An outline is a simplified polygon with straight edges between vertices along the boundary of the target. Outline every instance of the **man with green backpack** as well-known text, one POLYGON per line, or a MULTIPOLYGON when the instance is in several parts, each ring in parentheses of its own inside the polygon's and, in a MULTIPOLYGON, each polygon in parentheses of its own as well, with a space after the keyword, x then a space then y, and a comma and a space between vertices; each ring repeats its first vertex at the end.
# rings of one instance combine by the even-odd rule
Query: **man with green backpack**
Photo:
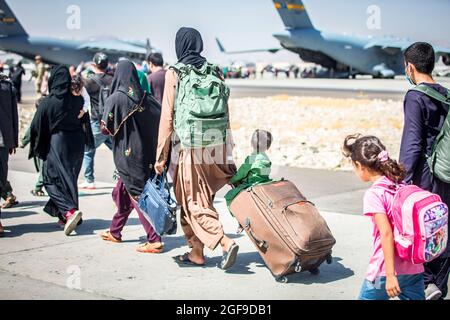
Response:
MULTIPOLYGON (((400 154, 400 161, 407 169, 406 182, 414 184, 424 189, 437 194, 441 197, 443 202, 450 206, 450 116, 449 112, 450 102, 450 91, 435 82, 431 75, 435 64, 435 53, 433 48, 430 44, 422 42, 416 42, 404 51, 406 77, 411 84, 416 86, 406 94, 404 102, 404 126, 400 154)), ((450 247, 448 243, 446 252, 437 259, 424 265, 425 269, 424 276, 427 300, 443 299, 447 294, 448 290, 447 285, 450 269, 450 247)))
POLYGON ((218 67, 210 63, 202 56, 203 42, 200 34, 196 29, 183 27, 176 34, 175 45, 178 63, 170 67, 166 74, 161 119, 158 137, 157 161, 155 165, 156 174, 162 174, 168 162, 169 149, 174 140, 174 132, 180 141, 181 150, 172 149, 177 161, 173 184, 177 201, 181 208, 181 225, 191 251, 173 258, 180 267, 203 267, 206 262, 204 251, 205 246, 211 250, 221 247, 223 255, 218 266, 224 270, 231 268, 236 262, 239 246, 225 234, 217 211, 214 207, 215 194, 228 183, 236 171, 231 152, 232 144, 228 135, 230 126, 228 105, 229 89, 224 80, 218 67))

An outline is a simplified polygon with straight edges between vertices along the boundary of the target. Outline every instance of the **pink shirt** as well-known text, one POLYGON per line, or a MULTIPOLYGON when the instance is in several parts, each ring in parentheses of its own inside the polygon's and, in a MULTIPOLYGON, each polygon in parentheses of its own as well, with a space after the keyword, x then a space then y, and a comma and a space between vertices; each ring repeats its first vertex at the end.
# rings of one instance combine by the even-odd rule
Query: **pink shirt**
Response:
MULTIPOLYGON (((366 274, 366 279, 373 282, 377 277, 386 276, 384 264, 384 256, 381 243, 381 238, 380 233, 376 225, 374 217, 374 213, 382 213, 387 214, 392 226, 392 217, 390 214, 391 205, 393 200, 393 194, 385 191, 381 188, 373 186, 367 190, 364 196, 364 207, 363 211, 364 215, 371 217, 373 228, 373 236, 374 240, 373 251, 366 274)), ((397 256, 395 256, 394 266, 397 275, 410 275, 424 272, 423 265, 416 265, 401 259, 397 256)), ((380 183, 389 185, 394 183, 386 177, 382 177, 373 184, 380 183)))

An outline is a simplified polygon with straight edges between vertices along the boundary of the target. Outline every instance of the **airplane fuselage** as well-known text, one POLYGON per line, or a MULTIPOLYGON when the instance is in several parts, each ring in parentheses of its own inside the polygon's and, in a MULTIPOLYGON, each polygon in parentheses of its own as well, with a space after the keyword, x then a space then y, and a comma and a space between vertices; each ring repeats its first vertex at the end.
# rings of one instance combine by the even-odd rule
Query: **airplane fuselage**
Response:
MULTIPOLYGON (((92 58, 96 51, 81 47, 86 41, 59 39, 55 38, 37 37, 27 36, 23 36, 13 36, 0 38, 0 49, 4 51, 16 53, 26 58, 33 60, 37 54, 41 55, 46 63, 54 64, 73 65, 77 65, 81 62, 87 62, 92 60, 92 58)), ((116 61, 124 54, 118 52, 117 54, 111 53, 107 53, 111 61, 116 61)))
POLYGON ((298 53, 303 60, 320 64, 328 68, 337 70, 350 67, 351 72, 369 74, 382 77, 391 77, 404 73, 403 57, 400 50, 389 52, 379 47, 373 46, 368 46, 373 39, 368 39, 325 32, 310 28, 304 29, 290 29, 287 33, 274 35, 280 42, 283 47, 291 51, 298 53))

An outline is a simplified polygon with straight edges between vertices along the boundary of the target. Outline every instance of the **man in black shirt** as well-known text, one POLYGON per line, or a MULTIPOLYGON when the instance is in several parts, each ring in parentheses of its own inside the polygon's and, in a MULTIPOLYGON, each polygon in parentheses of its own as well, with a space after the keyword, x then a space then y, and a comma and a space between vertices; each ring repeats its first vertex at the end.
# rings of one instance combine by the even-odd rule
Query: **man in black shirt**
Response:
POLYGON ((85 80, 84 84, 91 100, 91 111, 90 109, 91 125, 95 142, 95 148, 86 149, 84 156, 85 178, 85 182, 79 186, 82 189, 95 189, 94 164, 94 159, 97 148, 104 143, 111 151, 112 147, 112 142, 111 137, 104 135, 101 131, 100 126, 100 122, 102 118, 103 106, 105 94, 107 95, 110 89, 113 77, 113 75, 108 72, 108 57, 103 53, 98 53, 94 55, 93 74, 85 80))
POLYGON ((166 70, 164 70, 164 61, 162 55, 159 53, 153 53, 148 56, 148 60, 149 68, 151 73, 148 77, 148 81, 151 89, 151 93, 160 104, 162 104, 163 97, 164 91, 166 70))
MULTIPOLYGON (((438 135, 442 128, 449 111, 449 106, 428 96, 421 92, 411 90, 405 95, 404 106, 404 126, 401 144, 400 161, 405 167, 407 171, 406 183, 411 183, 439 195, 444 203, 450 206, 450 184, 440 180, 430 172, 427 158, 431 153, 432 147, 438 135)), ((404 51, 406 75, 412 85, 423 84, 445 96, 447 95, 447 89, 435 82, 431 75, 435 65, 435 53, 430 43, 416 42, 404 51)), ((447 295, 448 289, 447 285, 450 269, 450 243, 448 243, 446 250, 439 258, 424 264, 425 271, 424 276, 427 300, 443 299, 447 295)))

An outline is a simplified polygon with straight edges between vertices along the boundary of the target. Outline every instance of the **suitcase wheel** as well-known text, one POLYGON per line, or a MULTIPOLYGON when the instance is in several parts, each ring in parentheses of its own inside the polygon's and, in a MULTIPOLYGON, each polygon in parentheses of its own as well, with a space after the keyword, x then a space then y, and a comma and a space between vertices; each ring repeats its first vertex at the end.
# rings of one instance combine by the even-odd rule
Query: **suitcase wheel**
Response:
POLYGON ((285 276, 280 276, 282 277, 277 277, 275 280, 280 283, 286 283, 288 282, 288 278, 285 276))
POLYGON ((315 268, 308 271, 313 275, 319 275, 320 273, 320 272, 319 268, 315 268))
POLYGON ((326 261, 327 264, 331 264, 333 261, 332 255, 331 254, 327 256, 326 261))

